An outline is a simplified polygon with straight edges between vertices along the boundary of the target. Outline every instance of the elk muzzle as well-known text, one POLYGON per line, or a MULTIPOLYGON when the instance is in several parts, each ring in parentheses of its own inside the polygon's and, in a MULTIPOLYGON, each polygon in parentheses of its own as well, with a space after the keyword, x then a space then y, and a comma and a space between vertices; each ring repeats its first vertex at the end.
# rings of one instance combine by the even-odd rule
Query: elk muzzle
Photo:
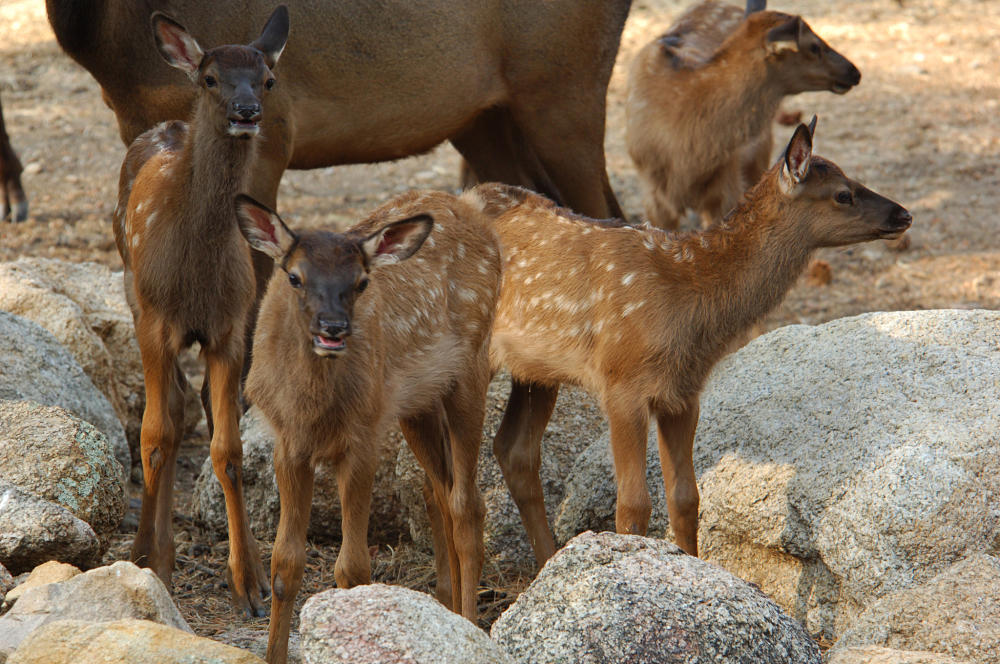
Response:
POLYGON ((912 222, 912 216, 909 211, 897 204, 889 213, 887 218, 880 229, 880 236, 884 239, 895 239, 902 235, 910 226, 912 222))
POLYGON ((326 357, 336 356, 345 352, 347 348, 346 338, 351 335, 351 326, 349 320, 342 318, 329 318, 322 316, 316 316, 310 330, 313 337, 313 350, 318 355, 326 357))

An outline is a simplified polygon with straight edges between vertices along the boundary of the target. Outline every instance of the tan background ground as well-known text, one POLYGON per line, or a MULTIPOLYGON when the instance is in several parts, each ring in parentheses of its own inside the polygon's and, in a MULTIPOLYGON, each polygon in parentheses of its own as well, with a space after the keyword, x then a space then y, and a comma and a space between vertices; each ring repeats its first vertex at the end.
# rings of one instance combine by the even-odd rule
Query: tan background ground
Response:
MULTIPOLYGON (((1000 174, 997 167, 1000 156, 1000 2, 993 0, 893 0, 789 1, 771 1, 772 8, 801 13, 819 35, 855 62, 864 74, 861 86, 843 97, 814 92, 786 101, 787 108, 820 115, 815 151, 837 162, 850 175, 907 206, 914 215, 910 249, 899 254, 878 243, 819 253, 832 266, 833 282, 823 288, 801 282, 765 323, 768 328, 795 322, 816 323, 865 311, 954 307, 1000 308, 1000 174)), ((0 88, 8 130, 26 168, 24 184, 32 205, 32 219, 24 225, 0 225, 0 261, 35 255, 119 265, 110 226, 123 147, 94 80, 59 50, 46 20, 43 0, 0 0, 0 88)), ((450 147, 440 147, 427 155, 392 163, 288 173, 279 196, 282 213, 296 225, 347 225, 395 193, 414 187, 453 189, 457 183, 458 156, 450 147)), ((661 32, 687 3, 664 0, 637 0, 632 8, 609 93, 607 147, 609 174, 624 208, 633 217, 642 209, 635 174, 624 148, 624 76, 635 50, 661 32)), ((225 554, 196 545, 180 558, 178 598, 182 611, 200 633, 213 634, 232 620, 217 575, 225 554)), ((376 572, 384 581, 401 580, 421 588, 428 576, 401 569, 404 554, 378 556, 376 572)), ((332 585, 333 551, 316 550, 310 564, 309 587, 332 585)), ((208 448, 195 439, 185 466, 198 467, 208 448)), ((199 534, 180 520, 180 540, 198 540, 199 534)), ((494 575, 491 584, 516 589, 517 581, 494 575)), ((778 142, 788 139, 790 128, 776 127, 778 142)), ((127 537, 111 553, 123 553, 127 537)))

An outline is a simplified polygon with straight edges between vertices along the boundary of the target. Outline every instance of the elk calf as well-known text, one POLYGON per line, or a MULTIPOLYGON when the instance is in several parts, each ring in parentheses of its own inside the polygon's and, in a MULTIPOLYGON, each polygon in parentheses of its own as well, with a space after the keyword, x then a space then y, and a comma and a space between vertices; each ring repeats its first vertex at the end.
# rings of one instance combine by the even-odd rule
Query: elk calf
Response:
POLYGON ((609 420, 617 487, 616 528, 621 533, 646 534, 651 503, 646 482, 646 444, 650 415, 656 420, 669 517, 677 543, 687 552, 697 555, 698 494, 692 460, 692 446, 699 413, 699 395, 710 371, 731 342, 778 304, 804 269, 814 249, 900 236, 912 222, 904 208, 850 179, 832 162, 812 154, 812 137, 809 128, 799 124, 784 155, 717 228, 694 233, 672 234, 650 227, 597 222, 573 214, 529 192, 499 185, 485 185, 471 191, 494 218, 503 251, 504 273, 490 353, 493 368, 508 367, 514 380, 511 396, 493 447, 541 564, 554 552, 553 538, 546 521, 539 475, 541 437, 562 382, 580 385, 598 398, 609 420))
POLYGON ((152 568, 169 588, 174 559, 172 508, 175 462, 182 429, 185 377, 176 360, 180 351, 198 340, 206 363, 205 381, 209 386, 214 426, 211 444, 212 464, 224 491, 229 525, 229 582, 235 606, 251 614, 264 615, 262 595, 268 588, 256 544, 250 532, 242 492, 238 401, 248 315, 255 298, 255 283, 249 248, 241 236, 232 206, 233 197, 245 186, 255 162, 264 95, 276 84, 271 69, 276 65, 288 34, 288 12, 283 6, 275 10, 258 39, 248 46, 228 45, 203 51, 195 39, 181 26, 160 12, 152 14, 152 27, 159 52, 168 63, 185 72, 199 89, 191 123, 167 122, 139 136, 128 149, 121 171, 118 205, 114 215, 115 242, 124 264, 125 292, 133 314, 142 359, 146 396, 141 433, 141 453, 145 484, 139 524, 131 554, 133 561, 152 568))
POLYGON ((277 430, 274 464, 282 508, 271 563, 273 601, 267 657, 270 663, 285 662, 292 608, 302 577, 315 465, 321 458, 333 463, 342 509, 342 546, 334 569, 338 587, 349 587, 370 582, 370 561, 366 538, 379 439, 394 418, 430 480, 424 489, 432 522, 439 575, 439 596, 468 618, 475 620, 477 586, 483 563, 483 504, 475 480, 489 374, 488 348, 501 272, 499 246, 488 219, 463 199, 440 193, 410 193, 394 199, 346 233, 291 232, 274 212, 244 196, 236 200, 241 227, 250 245, 272 257, 282 269, 273 276, 261 304, 246 392, 277 430))
POLYGON ((772 146, 771 123, 783 97, 807 91, 828 90, 841 95, 860 82, 860 71, 849 61, 819 38, 801 17, 763 10, 765 2, 750 0, 745 10, 711 0, 690 8, 666 33, 643 48, 633 61, 629 75, 626 108, 626 143, 643 183, 646 219, 661 228, 676 229, 687 208, 700 213, 704 227, 717 222, 734 206, 745 189, 755 184, 769 165, 772 146))

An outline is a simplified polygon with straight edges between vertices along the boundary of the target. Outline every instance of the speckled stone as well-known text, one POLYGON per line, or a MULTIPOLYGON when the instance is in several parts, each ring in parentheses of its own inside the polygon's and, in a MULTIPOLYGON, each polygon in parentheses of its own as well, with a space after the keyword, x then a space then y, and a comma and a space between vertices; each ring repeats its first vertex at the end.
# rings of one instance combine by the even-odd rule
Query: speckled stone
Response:
POLYGON ((304 664, 512 664, 512 660, 482 631, 464 618, 450 611, 428 595, 401 587, 376 584, 345 590, 333 589, 312 596, 303 607, 300 621, 301 653, 304 664))
POLYGON ((125 473, 105 435, 92 425, 60 407, 42 405, 26 401, 0 401, 0 465, 3 469, 3 479, 44 499, 62 506, 87 523, 101 536, 113 532, 124 516, 126 508, 125 473))
POLYGON ((9 664, 139 664, 262 664, 263 660, 248 652, 173 628, 145 620, 126 619, 112 622, 96 623, 77 620, 61 620, 44 625, 31 634, 8 660, 9 664))
POLYGON ((80 569, 74 565, 60 562, 53 560, 49 560, 33 568, 27 578, 7 593, 4 598, 9 603, 15 602, 19 597, 32 588, 54 583, 65 581, 81 573, 80 569))
POLYGON ((908 651, 869 646, 869 647, 846 648, 829 654, 825 664, 969 664, 968 660, 959 660, 947 655, 924 651, 908 651))
POLYGON ((851 647, 871 645, 903 650, 930 651, 951 656, 977 664, 1000 664, 1000 559, 986 554, 975 554, 954 565, 927 582, 912 588, 891 593, 868 608, 836 643, 834 652, 851 647))
POLYGON ((800 625, 757 589, 716 566, 683 553, 679 548, 665 541, 635 536, 588 532, 575 537, 546 564, 536 579, 494 624, 490 635, 517 661, 526 664, 550 664, 556 662, 595 664, 623 662, 759 664, 820 663, 819 648, 800 625))
POLYGON ((120 561, 111 565, 94 569, 58 583, 53 583, 30 589, 21 596, 10 611, 0 617, 0 661, 14 651, 25 638, 41 625, 60 620, 82 620, 92 622, 108 622, 128 618, 152 621, 191 633, 190 628, 173 603, 167 590, 159 579, 151 570, 141 569, 132 563, 120 561))
POLYGON ((0 562, 0 598, 6 598, 6 594, 12 590, 15 587, 16 583, 13 576, 7 568, 0 562))
POLYGON ((0 400, 24 400, 52 406, 59 406, 94 426, 108 437, 116 458, 126 471, 131 467, 131 458, 123 427, 109 401, 94 385, 79 364, 49 331, 30 320, 0 310, 0 400))
POLYGON ((101 551, 100 540, 90 525, 75 516, 66 508, 38 497, 0 479, 0 561, 16 574, 25 572, 44 562, 55 559, 76 565, 89 567, 98 562, 101 551))
MULTIPOLYGON (((701 399, 701 416, 693 450, 701 495, 699 553, 759 586, 812 632, 833 640, 869 605, 885 594, 921 583, 970 553, 993 551, 1000 535, 1000 370, 1000 311, 941 310, 866 314, 817 326, 787 326, 758 338, 717 365, 701 399)), ((566 532, 583 526, 614 529, 613 472, 605 439, 583 454, 567 490, 566 532)), ((655 432, 650 433, 647 456, 654 508, 649 532, 659 534, 667 530, 655 432)))

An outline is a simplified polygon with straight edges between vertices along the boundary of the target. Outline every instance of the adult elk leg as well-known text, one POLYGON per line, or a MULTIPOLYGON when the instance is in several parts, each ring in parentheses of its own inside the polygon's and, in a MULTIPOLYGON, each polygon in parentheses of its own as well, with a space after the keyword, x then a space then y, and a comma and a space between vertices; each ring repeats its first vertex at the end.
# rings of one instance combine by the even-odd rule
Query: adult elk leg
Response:
POLYGON ((280 499, 280 516, 271 561, 272 615, 270 624, 266 657, 268 664, 284 664, 287 659, 288 638, 295 599, 300 588, 305 562, 306 536, 313 493, 314 470, 311 458, 292 454, 288 442, 283 439, 276 444, 274 459, 276 481, 280 499))
POLYGON ((585 215, 596 218, 625 218, 615 197, 607 177, 604 149, 605 106, 603 97, 594 101, 580 100, 580 104, 567 104, 565 99, 554 99, 545 94, 511 109, 513 118, 562 197, 557 202, 585 215), (567 109, 575 110, 574 114, 567 113, 567 109))
POLYGON ((693 465, 693 442, 699 415, 699 403, 696 399, 679 413, 671 413, 661 410, 656 414, 658 429, 658 445, 666 494, 669 519, 677 544, 687 553, 697 556, 697 539, 699 498, 693 465))
MULTIPOLYGON (((267 615, 263 598, 269 590, 257 545, 250 530, 242 486, 242 449, 239 431, 239 390, 243 356, 241 342, 230 342, 225 349, 205 349, 207 364, 207 377, 210 381, 211 403, 215 423, 210 450, 214 472, 223 489, 226 505, 230 549, 228 565, 229 583, 234 606, 253 617, 267 615)), ((242 330, 235 330, 230 334, 241 340, 242 330)))
POLYGON ((0 106, 0 190, 2 205, 0 205, 0 222, 10 217, 12 222, 21 222, 27 219, 28 213, 28 202, 23 190, 20 179, 22 167, 17 155, 12 148, 6 131, 3 117, 2 106, 0 106))
POLYGON ((515 379, 504 415, 493 443, 493 450, 500 466, 506 483, 518 507, 540 568, 555 552, 554 539, 547 520, 540 476, 541 454, 541 439, 555 405, 558 394, 558 387, 522 382, 515 379))
POLYGON ((646 535, 652 504, 646 480, 646 452, 648 428, 648 415, 644 405, 635 404, 626 398, 617 399, 612 396, 605 405, 609 421, 612 453, 617 484, 616 529, 618 533, 646 535))

